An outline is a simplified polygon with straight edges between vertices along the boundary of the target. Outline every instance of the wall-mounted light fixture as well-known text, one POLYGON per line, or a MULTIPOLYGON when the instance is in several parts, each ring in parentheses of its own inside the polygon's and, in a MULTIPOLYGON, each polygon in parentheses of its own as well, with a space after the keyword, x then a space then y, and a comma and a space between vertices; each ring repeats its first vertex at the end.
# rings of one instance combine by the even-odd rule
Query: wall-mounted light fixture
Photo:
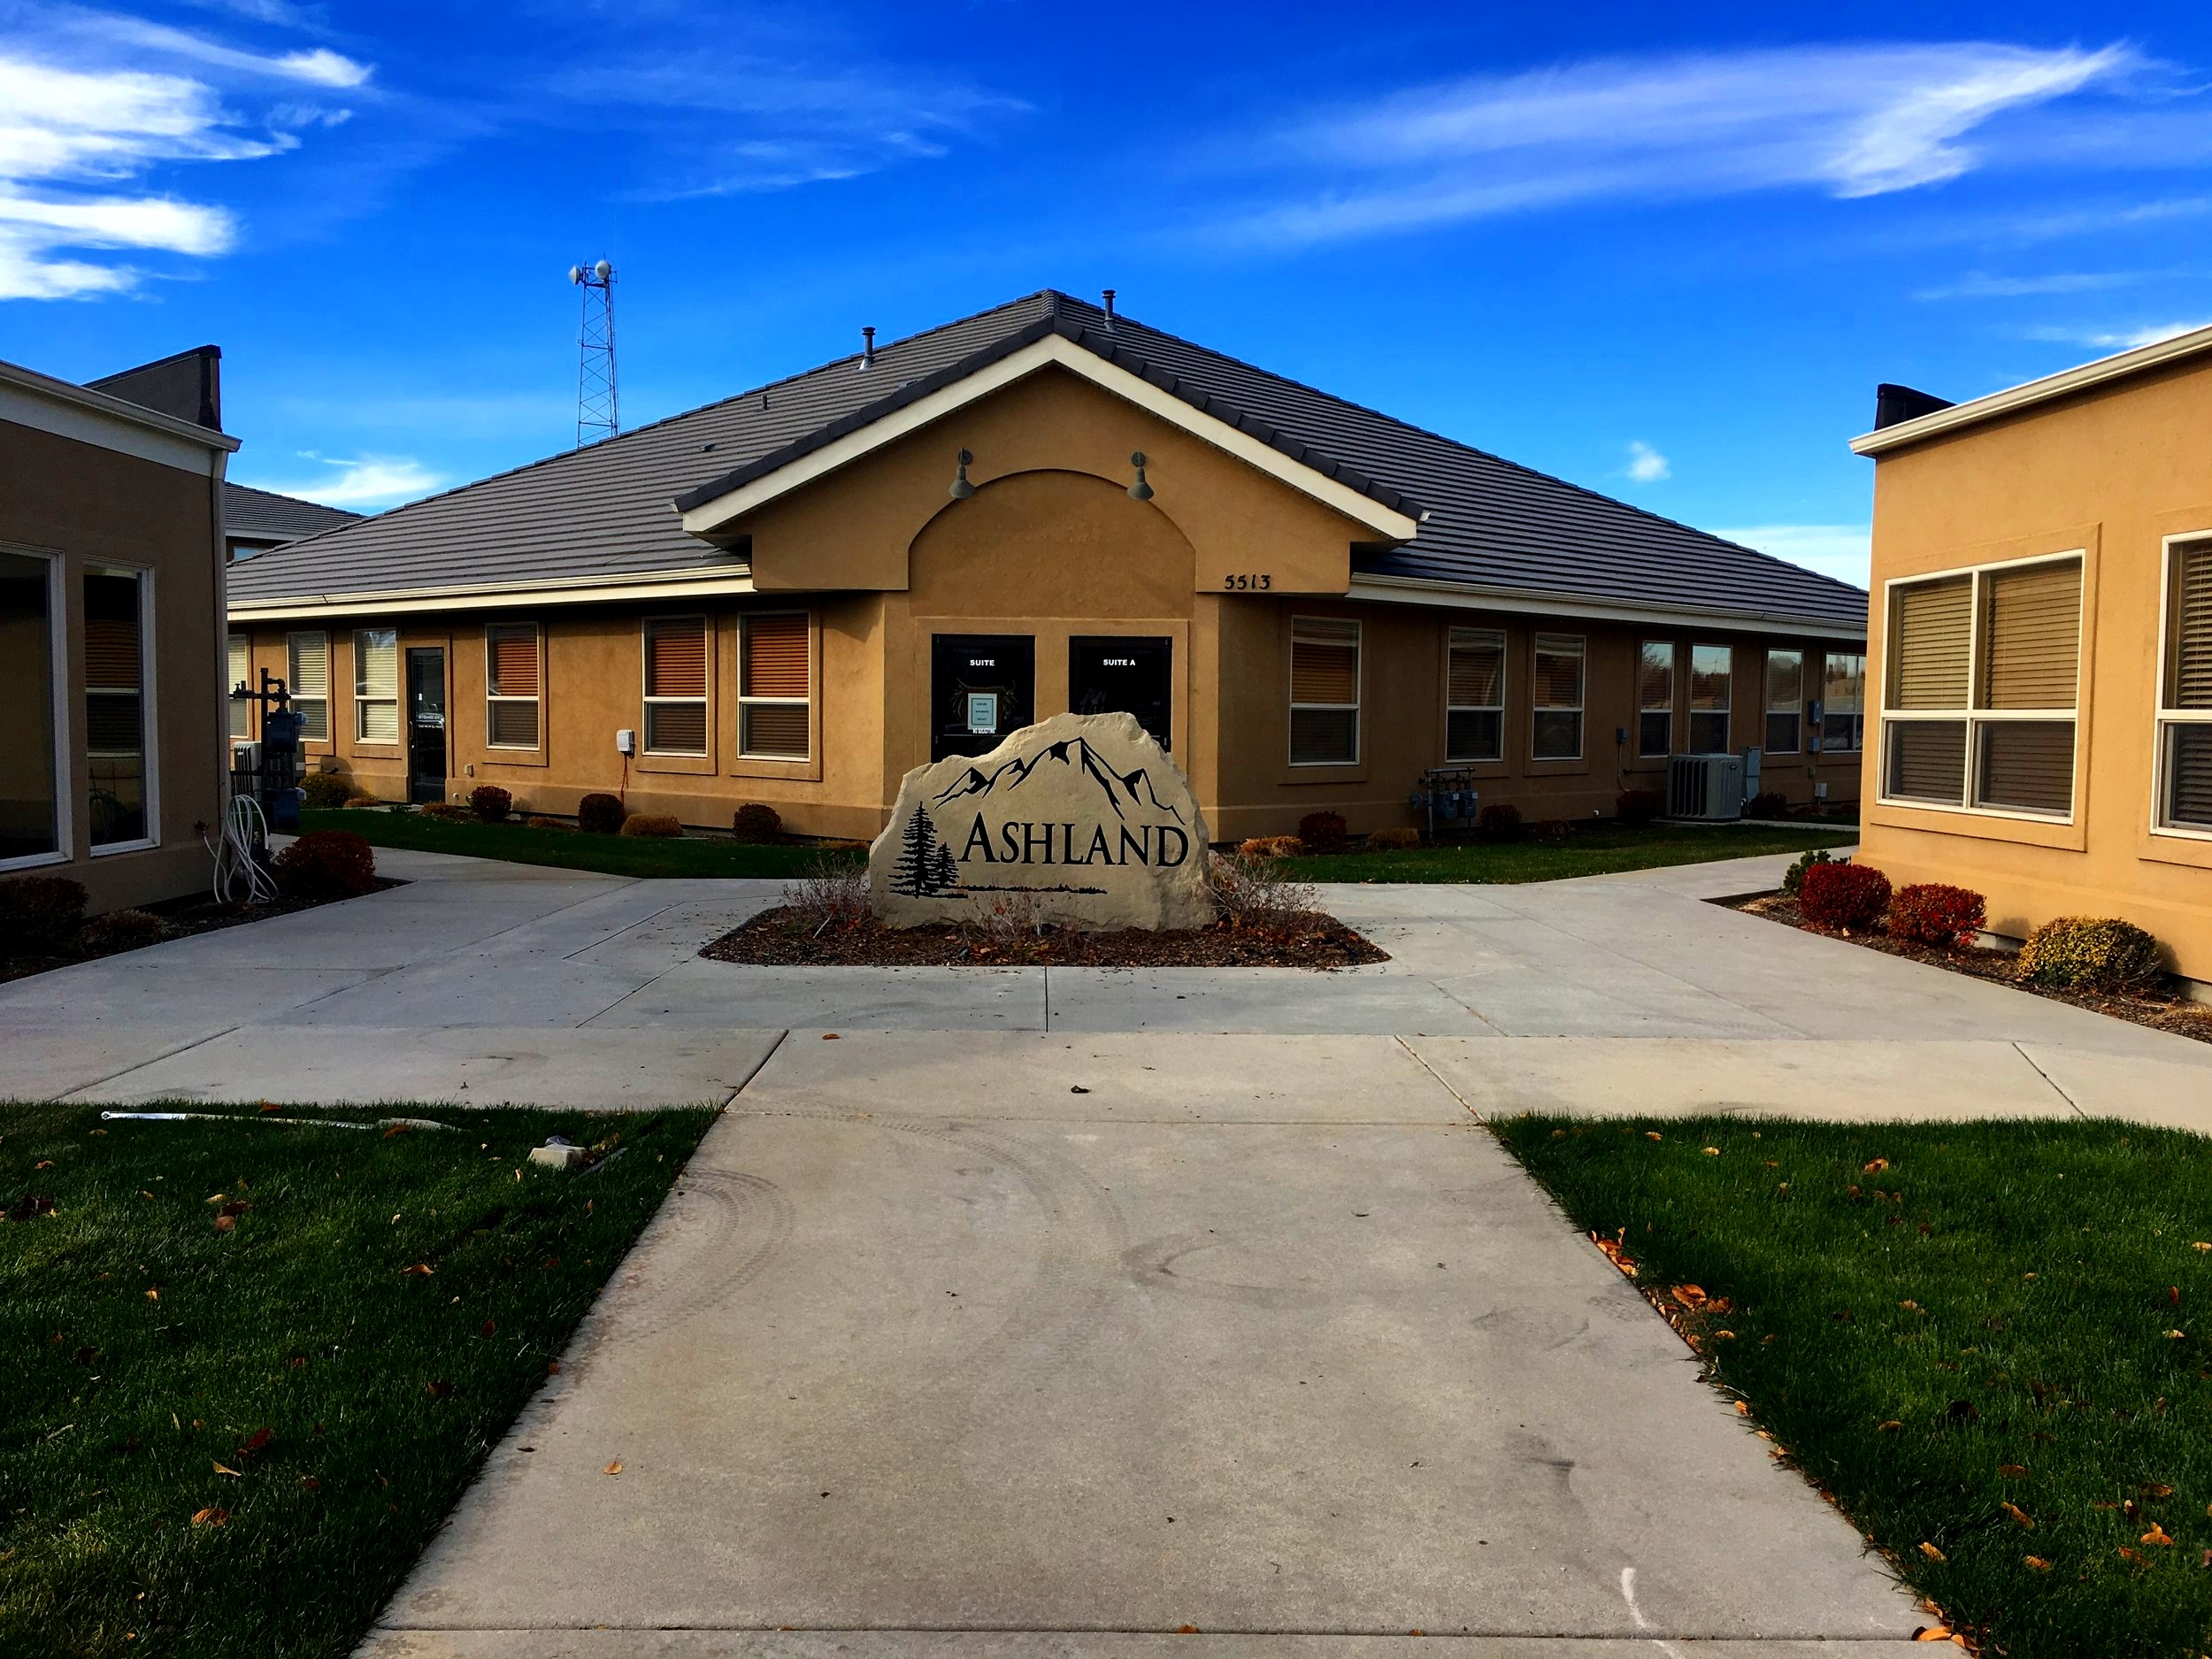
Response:
POLYGON ((1133 452, 1130 460, 1135 470, 1135 480, 1129 488, 1127 492, 1132 498, 1141 502, 1152 500, 1155 493, 1146 478, 1146 457, 1142 451, 1133 452))
POLYGON ((971 451, 964 448, 956 453, 956 474, 949 492, 953 500, 965 500, 976 493, 975 488, 967 477, 967 467, 974 459, 971 451))

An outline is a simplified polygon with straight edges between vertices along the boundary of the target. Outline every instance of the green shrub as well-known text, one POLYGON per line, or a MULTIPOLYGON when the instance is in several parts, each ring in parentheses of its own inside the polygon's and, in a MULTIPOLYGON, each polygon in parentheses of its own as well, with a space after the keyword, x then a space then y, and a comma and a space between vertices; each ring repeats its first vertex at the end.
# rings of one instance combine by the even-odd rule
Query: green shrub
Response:
POLYGON ((780 815, 772 806, 755 803, 742 805, 735 810, 733 821, 733 837, 740 844, 767 845, 777 843, 781 834, 780 815))
POLYGON ((374 890, 376 884, 373 850, 369 842, 355 833, 340 830, 323 830, 306 833, 278 853, 273 865, 280 887, 287 893, 303 897, 324 899, 354 896, 374 890))
POLYGON ((47 954, 65 949, 74 938, 82 921, 88 895, 81 884, 67 878, 47 876, 19 876, 0 879, 0 955, 47 954))
POLYGON ((577 828, 587 833, 612 834, 620 832, 627 811, 618 796, 603 792, 585 795, 580 801, 577 810, 577 828))
POLYGON ((169 924, 158 915, 140 909, 125 909, 97 916, 84 925, 81 936, 84 945, 93 952, 106 953, 133 949, 159 942, 170 936, 169 924))
POLYGON ((1317 855, 1329 855, 1344 852, 1348 843, 1348 825, 1340 814, 1325 810, 1309 813, 1300 819, 1298 836, 1310 853, 1317 855))
POLYGON ((1807 872, 1815 866, 1831 864, 1833 860, 1827 849, 1815 849, 1803 853, 1791 864, 1782 879, 1781 887, 1784 893, 1793 897, 1800 895, 1807 872))
POLYGON ((683 832, 680 820, 672 815, 657 814, 639 814, 627 817, 621 825, 619 833, 624 836, 657 838, 681 838, 683 832))
POLYGON ((2016 972, 2023 982, 2106 994, 2146 995, 2162 988, 2165 970, 2157 940, 2139 927, 2119 918, 2059 918, 2035 929, 2018 955, 2016 972))
POLYGON ((507 818, 512 808, 512 795, 505 788, 491 784, 483 784, 474 788, 470 796, 469 808, 479 820, 488 823, 502 822, 507 818))
POLYGON ((342 773, 319 772, 305 775, 300 785, 304 807, 316 810, 327 810, 343 806, 354 792, 351 781, 342 773))

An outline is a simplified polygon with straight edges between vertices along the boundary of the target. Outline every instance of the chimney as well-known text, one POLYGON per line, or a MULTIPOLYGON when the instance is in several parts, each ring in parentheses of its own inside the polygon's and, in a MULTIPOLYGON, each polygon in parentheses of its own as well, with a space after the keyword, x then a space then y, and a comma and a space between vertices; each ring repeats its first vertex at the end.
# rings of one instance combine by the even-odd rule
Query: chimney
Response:
POLYGON ((1953 406, 1951 402, 1903 385, 1883 383, 1878 385, 1875 429, 1879 430, 1953 406))
POLYGON ((211 343, 84 383, 88 387, 188 422, 219 431, 221 418, 219 377, 220 349, 211 343))
POLYGON ((1115 305, 1117 290, 1111 288, 1102 289, 1103 309, 1108 327, 1113 327, 1116 320, 1116 313, 1115 305))
POLYGON ((875 362, 875 351, 874 342, 876 331, 875 327, 864 326, 862 331, 864 337, 864 346, 860 365, 863 370, 872 368, 875 362))

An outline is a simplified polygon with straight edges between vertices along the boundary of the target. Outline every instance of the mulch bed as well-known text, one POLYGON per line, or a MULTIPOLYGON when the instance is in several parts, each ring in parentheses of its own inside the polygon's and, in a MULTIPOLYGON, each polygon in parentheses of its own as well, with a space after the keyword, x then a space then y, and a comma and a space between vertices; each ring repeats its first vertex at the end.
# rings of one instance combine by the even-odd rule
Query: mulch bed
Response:
POLYGON ((2005 984, 2015 989, 2212 1044, 2212 1006, 2181 997, 2136 997, 2091 993, 2022 983, 2015 978, 2016 955, 2010 949, 1977 945, 1947 950, 1889 937, 1886 933, 1854 933, 1816 926, 1805 921, 1796 899, 1779 893, 1717 902, 1787 926, 1986 980, 2005 984))
MULTIPOLYGON (((224 905, 209 897, 200 896, 168 901, 139 907, 161 917, 170 928, 162 942, 343 902, 343 898, 282 897, 265 904, 224 905)), ((138 943, 100 950, 78 944, 66 952, 54 955, 14 955, 0 956, 0 983, 146 947, 138 943)), ((374 890, 381 891, 407 884, 398 879, 378 878, 374 890)))
POLYGON ((949 926, 895 930, 872 919, 851 926, 818 929, 818 918, 785 906, 763 912, 702 949, 701 955, 721 961, 761 965, 847 966, 1056 965, 1154 967, 1267 966, 1326 970, 1387 961, 1388 954, 1333 917, 1316 911, 1298 912, 1275 928, 1233 927, 1221 922, 1201 929, 1154 932, 1137 930, 1091 933, 1053 926, 1006 937, 949 926))

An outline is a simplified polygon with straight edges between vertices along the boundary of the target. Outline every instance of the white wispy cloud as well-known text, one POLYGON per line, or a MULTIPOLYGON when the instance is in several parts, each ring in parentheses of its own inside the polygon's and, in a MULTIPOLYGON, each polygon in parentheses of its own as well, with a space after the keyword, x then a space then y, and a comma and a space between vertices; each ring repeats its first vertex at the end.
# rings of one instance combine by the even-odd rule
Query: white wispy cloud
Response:
POLYGON ((427 495, 447 482, 445 477, 430 470, 413 457, 368 454, 349 457, 330 457, 303 450, 299 457, 324 470, 315 475, 277 481, 252 480, 254 487, 333 506, 352 508, 386 507, 427 495))
POLYGON ((1654 482, 1666 480, 1672 476, 1669 458, 1642 440, 1633 440, 1627 446, 1629 459, 1624 470, 1626 477, 1637 482, 1654 482))
POLYGON ((1917 291, 1912 297, 1923 302, 2035 296, 2101 291, 2139 284, 2155 273, 2142 272, 2114 273, 2056 273, 2033 276, 2008 277, 1971 273, 1952 282, 1917 291))
MULTIPOLYGON (((2121 91, 2157 68, 2130 45, 2039 50, 1989 42, 1808 47, 1663 58, 1616 58, 1422 87, 1291 125, 1237 163, 1311 180, 1302 195, 1249 214, 1233 229, 1247 240, 1315 242, 1605 197, 1661 202, 1794 187, 1848 199, 1909 190, 1952 180, 1990 162, 2000 122, 2086 91, 2121 91)), ((2100 145, 2082 148, 2083 159, 2118 165, 2126 147, 2108 131, 2100 145)), ((2046 139, 2039 152, 2064 150, 2046 139)))
POLYGON ((0 47, 0 299, 88 296, 128 290, 139 279, 134 266, 83 256, 114 251, 209 257, 225 252, 236 240, 235 217, 223 205, 146 193, 136 181, 166 163, 252 160, 296 148, 302 120, 254 122, 226 104, 223 88, 196 75, 150 65, 165 57, 214 65, 227 88, 273 82, 339 89, 360 87, 369 68, 324 49, 271 56, 242 51, 172 28, 98 13, 69 12, 61 28, 29 32, 0 47))
POLYGON ((1713 534, 1808 569, 1865 588, 1870 569, 1870 525, 1770 524, 1714 529, 1713 534))
POLYGON ((2103 327, 2061 325, 2039 326, 2021 331, 2025 339, 2070 344, 2117 352, 2147 345, 2212 326, 2212 318, 2200 318, 2193 320, 2117 327, 2103 327))

